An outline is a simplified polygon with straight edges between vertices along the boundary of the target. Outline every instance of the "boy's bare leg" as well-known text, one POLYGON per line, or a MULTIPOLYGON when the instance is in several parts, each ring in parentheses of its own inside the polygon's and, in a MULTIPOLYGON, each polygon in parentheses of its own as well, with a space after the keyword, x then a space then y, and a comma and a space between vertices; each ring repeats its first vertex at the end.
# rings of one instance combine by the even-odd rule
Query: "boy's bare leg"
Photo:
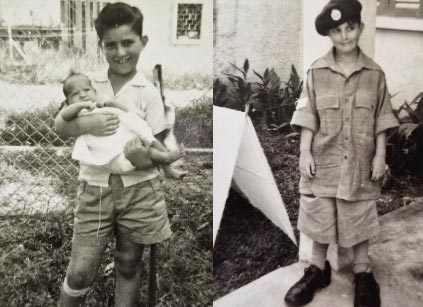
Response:
POLYGON ((141 262, 144 249, 144 245, 135 243, 118 238, 117 239, 116 244, 115 261, 116 277, 115 300, 115 307, 134 307, 138 304, 141 279, 141 262))
POLYGON ((150 152, 150 156, 153 161, 157 163, 161 163, 166 177, 176 179, 181 179, 187 175, 187 171, 182 171, 177 169, 170 164, 181 158, 185 153, 185 149, 182 143, 178 150, 173 150, 169 151, 161 142, 155 140, 149 150, 150 152))
POLYGON ((310 260, 310 264, 317 266, 319 269, 323 271, 325 267, 325 263, 327 256, 327 252, 329 245, 330 244, 318 243, 320 242, 313 241, 312 251, 312 255, 310 260))
POLYGON ((102 256, 107 244, 92 246, 84 246, 73 244, 72 246, 71 259, 67 270, 66 277, 68 290, 66 291, 62 286, 58 306, 61 307, 77 307, 84 306, 85 296, 83 293, 90 287, 98 271, 101 261, 102 256), (72 291, 72 294, 66 293, 72 291))
POLYGON ((368 240, 361 242, 353 246, 354 258, 353 271, 355 274, 363 272, 368 272, 371 266, 370 261, 369 254, 368 256, 369 248, 369 240, 368 240))

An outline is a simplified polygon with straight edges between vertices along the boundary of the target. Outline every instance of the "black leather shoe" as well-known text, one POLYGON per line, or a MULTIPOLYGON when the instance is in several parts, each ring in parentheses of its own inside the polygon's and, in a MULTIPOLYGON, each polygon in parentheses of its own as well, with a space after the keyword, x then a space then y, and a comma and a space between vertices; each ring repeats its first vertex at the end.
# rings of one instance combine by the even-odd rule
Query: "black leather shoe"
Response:
POLYGON ((381 303, 380 298, 380 290, 379 285, 376 281, 372 273, 366 273, 365 272, 361 273, 355 274, 355 292, 354 307, 380 307, 381 303))
POLYGON ((305 268, 305 272, 303 277, 289 289, 285 297, 285 301, 288 305, 293 306, 302 306, 307 304, 312 301, 315 291, 318 289, 327 287, 331 281, 331 268, 330 263, 326 260, 325 265, 323 272, 317 267, 313 265, 308 266, 310 267, 305 268))

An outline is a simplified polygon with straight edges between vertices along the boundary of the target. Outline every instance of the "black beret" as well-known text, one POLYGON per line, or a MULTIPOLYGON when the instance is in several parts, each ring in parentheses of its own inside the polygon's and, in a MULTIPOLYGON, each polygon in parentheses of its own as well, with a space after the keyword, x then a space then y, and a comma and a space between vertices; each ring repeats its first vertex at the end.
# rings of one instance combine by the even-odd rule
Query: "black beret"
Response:
POLYGON ((361 14, 362 7, 361 3, 357 0, 331 0, 323 9, 321 13, 317 17, 315 21, 315 26, 318 33, 323 36, 327 36, 328 30, 336 27, 345 22, 350 21, 361 21, 361 14))

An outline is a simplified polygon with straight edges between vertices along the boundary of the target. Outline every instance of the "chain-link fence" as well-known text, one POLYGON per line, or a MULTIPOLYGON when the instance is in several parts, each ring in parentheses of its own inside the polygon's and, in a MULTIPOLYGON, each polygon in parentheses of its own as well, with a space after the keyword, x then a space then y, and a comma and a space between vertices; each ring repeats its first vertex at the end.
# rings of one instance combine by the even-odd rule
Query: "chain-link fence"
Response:
MULTIPOLYGON (((23 253, 29 242, 42 236, 42 232, 51 230, 63 222, 71 224, 71 217, 75 202, 79 165, 71 157, 74 138, 61 138, 53 129, 55 117, 64 98, 61 82, 73 71, 97 71, 106 67, 93 25, 98 13, 108 2, 99 0, 49 0, 29 1, 26 8, 24 3, 14 9, 14 0, 0 0, 0 98, 0 233, 0 249, 5 251, 0 253, 0 275, 7 274, 6 259, 16 252, 23 253), (35 222, 40 232, 32 232, 24 227, 33 227, 35 222), (57 222, 57 213, 66 218, 57 222), (21 249, 16 250, 16 243, 23 244, 21 249), (23 224, 23 219, 29 220, 23 224)), ((195 71, 193 66, 193 73, 173 74, 171 79, 166 79, 166 70, 164 74, 166 99, 173 99, 177 106, 176 138, 188 148, 188 156, 185 160, 190 173, 183 182, 167 182, 165 186, 170 191, 181 190, 182 196, 168 195, 170 216, 177 216, 175 224, 178 231, 184 232, 191 227, 200 236, 211 237, 211 204, 212 90, 212 73, 195 71), (172 209, 172 202, 179 205, 191 201, 195 203, 197 198, 203 208, 195 218, 200 225, 178 228, 180 216, 185 216, 177 209, 172 209), (207 153, 200 156, 194 152, 207 153)), ((52 236, 64 235, 60 226, 52 236)), ((65 267, 63 263, 58 272, 64 273, 65 267)), ((47 292, 58 287, 48 285, 47 292)), ((59 282, 60 275, 49 282, 59 282)), ((56 289, 49 296, 57 296, 56 289)), ((5 298, 0 296, 0 306, 5 298)), ((70 246, 63 243, 60 248, 70 246)), ((28 302, 23 299, 15 303, 28 302)), ((66 243, 70 239, 67 232, 66 243)), ((192 232, 188 235, 192 240, 192 232)))

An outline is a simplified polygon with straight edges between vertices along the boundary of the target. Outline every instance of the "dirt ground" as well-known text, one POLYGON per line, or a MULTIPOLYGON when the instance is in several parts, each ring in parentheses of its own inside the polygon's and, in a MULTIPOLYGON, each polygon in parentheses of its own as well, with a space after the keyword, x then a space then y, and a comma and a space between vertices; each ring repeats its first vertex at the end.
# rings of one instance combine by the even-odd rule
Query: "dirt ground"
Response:
MULTIPOLYGON (((226 205, 219 232, 217 236, 213 252, 214 294, 214 300, 231 292, 236 289, 282 266, 288 265, 297 261, 298 249, 282 231, 271 223, 265 216, 235 191, 231 190, 226 205)), ((259 132, 259 138, 273 172, 297 238, 298 240, 298 231, 296 227, 298 212, 298 201, 299 195, 297 189, 299 179, 298 162, 298 137, 287 138, 282 134, 274 132, 259 132)), ((412 203, 415 198, 423 195, 422 180, 412 176, 404 176, 402 177, 392 177, 383 193, 382 197, 377 202, 379 215, 385 214, 405 205, 412 203)))

